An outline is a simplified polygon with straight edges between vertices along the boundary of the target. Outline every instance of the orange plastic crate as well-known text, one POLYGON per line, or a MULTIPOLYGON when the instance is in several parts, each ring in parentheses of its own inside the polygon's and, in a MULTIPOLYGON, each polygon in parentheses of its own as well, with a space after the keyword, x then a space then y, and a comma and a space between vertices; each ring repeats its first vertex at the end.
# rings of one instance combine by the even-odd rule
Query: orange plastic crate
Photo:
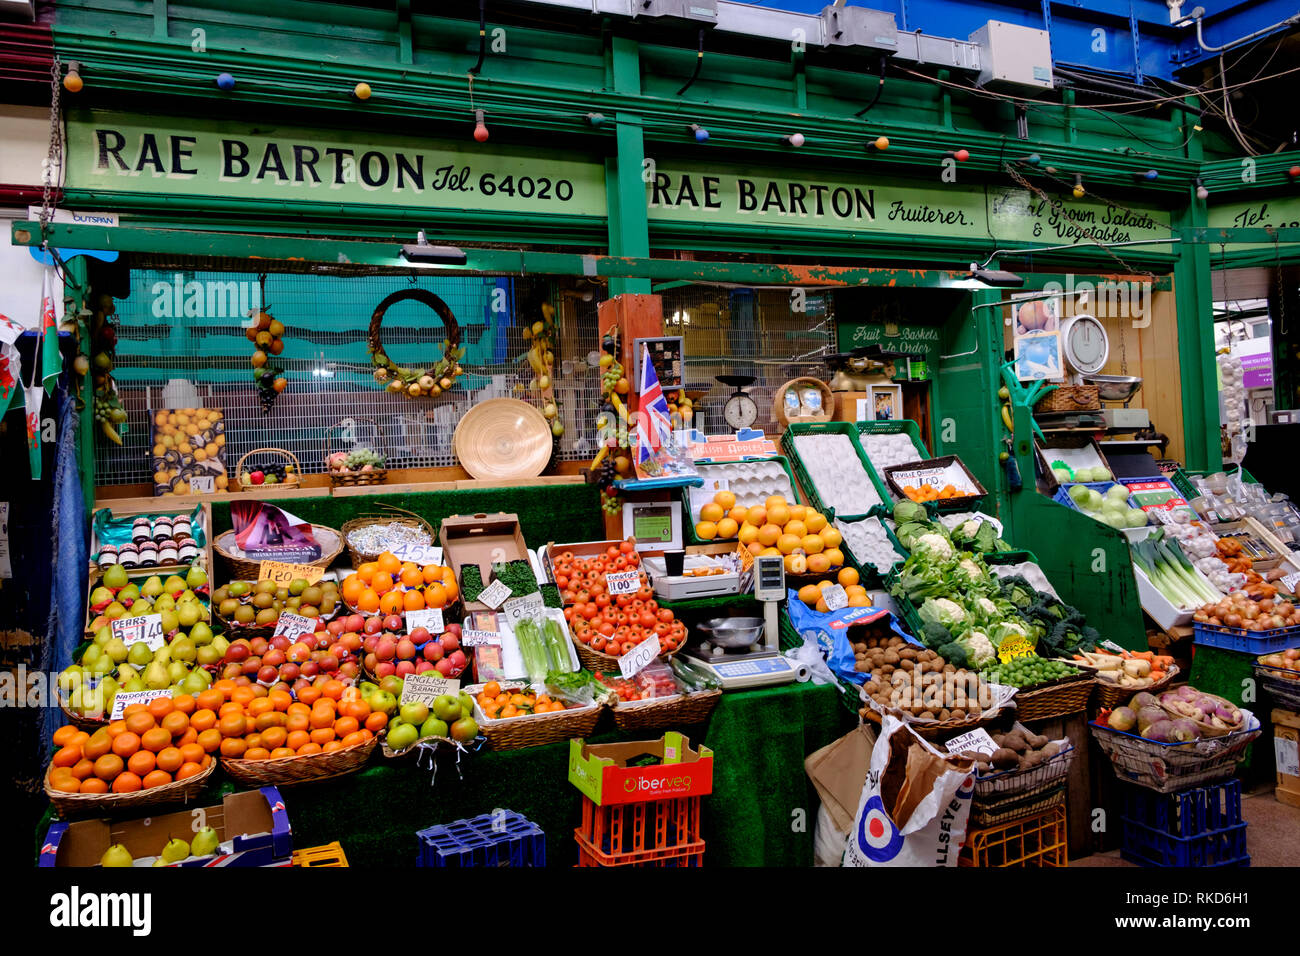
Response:
POLYGON ((1064 867, 1068 865, 1066 839, 1066 809, 1063 804, 1038 814, 992 827, 969 830, 959 860, 959 865, 981 867, 1064 867))
POLYGON ((581 854, 593 861, 581 865, 619 866, 628 865, 701 865, 704 843, 700 831, 700 797, 688 797, 601 806, 584 797, 582 823, 574 832, 581 854), (675 862, 686 857, 696 858, 694 863, 675 862))
POLYGON ((292 865, 298 867, 348 867, 349 865, 340 843, 336 841, 329 844, 317 847, 295 850, 292 857, 292 865))

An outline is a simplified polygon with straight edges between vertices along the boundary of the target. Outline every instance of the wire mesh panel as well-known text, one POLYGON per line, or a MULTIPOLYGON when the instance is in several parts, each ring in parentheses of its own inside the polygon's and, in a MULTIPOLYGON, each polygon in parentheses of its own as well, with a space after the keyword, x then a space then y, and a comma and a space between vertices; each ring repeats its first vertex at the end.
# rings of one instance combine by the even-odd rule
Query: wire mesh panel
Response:
MULTIPOLYGON (((566 338, 578 347, 557 357, 554 386, 565 431, 558 450, 560 459, 584 459, 595 453, 592 409, 599 393, 599 371, 586 365, 586 353, 597 347, 596 298, 587 290, 587 299, 541 280, 506 277, 434 277, 404 274, 338 275, 302 273, 261 276, 256 272, 138 269, 131 271, 130 294, 114 303, 120 323, 115 376, 129 422, 122 448, 101 440, 97 448, 98 481, 102 484, 150 481, 149 411, 163 408, 212 407, 224 410, 228 470, 246 451, 269 444, 294 452, 305 472, 324 472, 324 446, 328 430, 343 419, 372 419, 378 427, 379 448, 397 469, 454 465, 451 440, 457 422, 473 404, 487 398, 509 396, 540 403, 528 386, 533 373, 524 360, 523 326, 537 320, 543 300, 555 304, 566 338), (367 331, 373 309, 387 294, 414 285, 441 296, 455 314, 468 352, 462 364, 467 374, 443 397, 412 399, 386 392, 374 379, 367 351, 367 331), (250 359, 255 347, 244 335, 249 310, 264 308, 285 326, 283 352, 271 361, 285 369, 288 385, 268 414, 263 415, 250 359)), ((399 365, 415 368, 431 367, 441 354, 445 331, 441 320, 421 303, 408 301, 393 305, 383 319, 384 349, 399 365)), ((356 438, 370 442, 373 433, 359 427, 356 438)))

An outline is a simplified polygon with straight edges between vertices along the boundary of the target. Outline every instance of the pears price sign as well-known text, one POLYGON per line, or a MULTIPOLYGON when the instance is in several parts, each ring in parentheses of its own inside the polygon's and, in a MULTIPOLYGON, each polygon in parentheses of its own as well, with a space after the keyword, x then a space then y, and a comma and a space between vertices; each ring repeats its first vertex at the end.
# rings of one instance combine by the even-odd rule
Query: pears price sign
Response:
POLYGON ((162 697, 172 697, 172 692, 170 688, 165 688, 158 690, 149 690, 132 692, 120 691, 114 696, 114 701, 110 716, 111 722, 122 718, 126 707, 137 703, 146 704, 155 699, 162 697))
POLYGON ((161 614, 152 614, 129 618, 120 618, 112 621, 110 625, 111 636, 120 639, 129 648, 136 643, 143 642, 152 651, 158 650, 166 643, 161 624, 161 614))

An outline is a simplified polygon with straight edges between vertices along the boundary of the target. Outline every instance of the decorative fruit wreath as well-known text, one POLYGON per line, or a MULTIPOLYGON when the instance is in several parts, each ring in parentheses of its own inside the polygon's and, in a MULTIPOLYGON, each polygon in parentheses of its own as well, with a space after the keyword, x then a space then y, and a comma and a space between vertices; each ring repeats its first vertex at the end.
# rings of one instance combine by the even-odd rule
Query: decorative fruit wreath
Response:
POLYGON ((407 288, 390 294, 381 301, 372 314, 369 327, 368 346, 376 381, 385 385, 388 391, 416 398, 426 395, 436 398, 453 387, 456 378, 464 373, 458 361, 466 355, 466 349, 460 345, 460 327, 452 311, 440 297, 423 289, 407 288), (423 303, 435 312, 444 324, 446 335, 442 342, 443 354, 432 367, 423 369, 410 369, 399 366, 385 352, 381 337, 382 319, 392 305, 405 300, 413 300, 423 303))

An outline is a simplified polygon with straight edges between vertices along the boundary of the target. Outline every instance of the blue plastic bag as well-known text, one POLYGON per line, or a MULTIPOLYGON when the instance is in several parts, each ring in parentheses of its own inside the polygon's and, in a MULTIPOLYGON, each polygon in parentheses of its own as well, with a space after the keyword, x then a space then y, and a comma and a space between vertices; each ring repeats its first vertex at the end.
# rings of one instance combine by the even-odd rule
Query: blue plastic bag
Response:
POLYGON ((826 658, 827 665, 836 676, 849 682, 861 685, 868 675, 856 669, 856 656, 847 634, 849 626, 869 623, 887 616, 893 631, 915 646, 923 646, 904 630, 891 613, 883 609, 871 607, 848 607, 828 613, 819 612, 808 607, 798 596, 795 590, 789 589, 787 607, 794 628, 800 635, 815 639, 826 658))

